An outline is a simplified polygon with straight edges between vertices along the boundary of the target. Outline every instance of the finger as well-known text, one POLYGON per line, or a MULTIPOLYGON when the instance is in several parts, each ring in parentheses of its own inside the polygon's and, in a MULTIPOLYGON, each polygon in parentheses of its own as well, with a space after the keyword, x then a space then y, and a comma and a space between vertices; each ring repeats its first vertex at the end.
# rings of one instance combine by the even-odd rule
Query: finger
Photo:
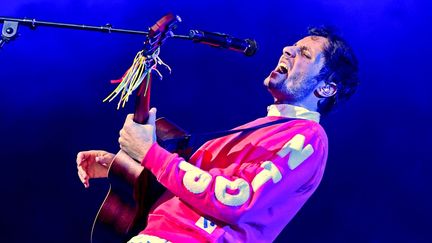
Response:
POLYGON ((107 158, 106 158, 102 156, 99 156, 95 158, 95 161, 101 165, 105 167, 107 167, 108 163, 107 158))
POLYGON ((81 183, 85 185, 86 182, 84 178, 80 175, 79 176, 81 183))
POLYGON ((82 170, 78 170, 78 175, 80 179, 80 180, 84 185, 88 180, 88 178, 86 173, 82 170))
POLYGON ((126 117, 125 124, 128 123, 133 122, 133 120, 134 114, 128 114, 126 117))
POLYGON ((81 180, 81 181, 85 188, 88 188, 89 186, 89 179, 85 179, 81 180))
POLYGON ((119 145, 122 146, 124 139, 120 136, 118 140, 119 145))
POLYGON ((147 123, 151 125, 155 126, 156 116, 157 109, 154 107, 150 109, 149 112, 149 116, 148 121, 147 123))
POLYGON ((115 156, 115 154, 107 152, 101 156, 103 157, 103 158, 109 161, 113 160, 113 159, 115 156))
POLYGON ((84 167, 86 162, 87 161, 80 158, 76 158, 78 159, 76 161, 78 170, 80 167, 84 167))
POLYGON ((81 176, 79 177, 84 179, 88 177, 87 173, 82 167, 78 167, 78 175, 81 176))
POLYGON ((85 154, 83 152, 79 152, 77 155, 76 162, 79 166, 85 159, 85 154))
POLYGON ((87 171, 88 165, 88 161, 84 159, 79 161, 77 159, 77 167, 79 171, 80 169, 86 171, 87 171))
POLYGON ((79 176, 80 180, 83 184, 85 187, 86 188, 90 187, 89 186, 89 178, 85 172, 81 170, 82 171, 78 171, 79 176))

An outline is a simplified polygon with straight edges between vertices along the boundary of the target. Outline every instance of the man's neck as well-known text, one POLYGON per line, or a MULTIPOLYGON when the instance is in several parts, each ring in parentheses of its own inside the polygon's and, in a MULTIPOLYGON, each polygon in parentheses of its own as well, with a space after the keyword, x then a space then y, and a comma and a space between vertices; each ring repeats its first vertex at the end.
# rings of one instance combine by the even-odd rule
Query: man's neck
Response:
POLYGON ((275 104, 288 104, 297 106, 302 107, 310 111, 317 111, 318 109, 317 105, 319 100, 313 93, 311 94, 300 101, 279 101, 275 100, 275 104))

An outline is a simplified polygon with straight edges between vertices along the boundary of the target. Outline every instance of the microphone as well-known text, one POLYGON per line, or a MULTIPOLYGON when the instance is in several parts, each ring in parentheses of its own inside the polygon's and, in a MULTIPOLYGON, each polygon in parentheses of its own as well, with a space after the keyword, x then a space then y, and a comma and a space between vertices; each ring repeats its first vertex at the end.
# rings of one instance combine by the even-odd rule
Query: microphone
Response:
POLYGON ((226 48, 232 50, 242 52, 247 56, 251 56, 255 54, 258 48, 256 41, 252 39, 241 39, 233 37, 223 33, 209 32, 198 30, 190 30, 189 36, 193 42, 206 44, 215 47, 226 48))

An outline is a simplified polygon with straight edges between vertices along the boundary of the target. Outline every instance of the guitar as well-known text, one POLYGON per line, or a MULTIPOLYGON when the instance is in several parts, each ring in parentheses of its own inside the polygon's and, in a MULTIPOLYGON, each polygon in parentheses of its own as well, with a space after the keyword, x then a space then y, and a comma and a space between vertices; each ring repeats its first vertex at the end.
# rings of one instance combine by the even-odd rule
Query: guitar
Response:
MULTIPOLYGON (((120 150, 113 159, 108 171, 108 178, 110 182, 110 186, 109 191, 102 204, 94 221, 91 234, 91 242, 95 243, 100 242, 125 242, 145 228, 146 224, 146 217, 151 207, 165 190, 156 180, 152 174, 124 152, 120 150)), ((178 17, 168 14, 161 19, 150 29, 149 36, 145 42, 144 55, 150 55, 157 49, 168 36, 166 35, 175 25, 179 21, 178 17)), ((151 78, 146 79, 146 82, 141 83, 138 89, 134 115, 134 122, 141 124, 145 124, 149 116, 150 100, 151 78)), ((156 121, 158 142, 162 144, 165 140, 186 137, 186 132, 167 120, 163 118, 156 121)))
MULTIPOLYGON (((95 243, 102 242, 125 242, 137 234, 146 227, 146 218, 151 207, 165 190, 163 186, 159 184, 151 172, 144 168, 136 161, 131 158, 124 152, 120 150, 116 155, 110 166, 108 176, 110 183, 110 188, 98 212, 93 224, 91 236, 91 242, 95 243)), ((156 121, 156 132, 159 144, 166 144, 171 152, 175 152, 186 158, 190 155, 190 148, 183 148, 171 143, 165 143, 165 141, 171 141, 178 138, 179 144, 187 144, 183 139, 187 137, 187 133, 183 130, 165 118, 161 118, 156 121)))

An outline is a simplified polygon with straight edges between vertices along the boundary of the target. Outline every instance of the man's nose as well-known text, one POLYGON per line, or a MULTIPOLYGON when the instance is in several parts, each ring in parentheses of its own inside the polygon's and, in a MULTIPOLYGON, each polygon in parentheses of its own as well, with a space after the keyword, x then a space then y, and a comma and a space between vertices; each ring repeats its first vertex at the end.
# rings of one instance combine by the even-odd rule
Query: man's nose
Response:
POLYGON ((287 56, 288 57, 294 58, 297 54, 297 49, 299 49, 295 46, 285 46, 283 50, 283 54, 287 56))

